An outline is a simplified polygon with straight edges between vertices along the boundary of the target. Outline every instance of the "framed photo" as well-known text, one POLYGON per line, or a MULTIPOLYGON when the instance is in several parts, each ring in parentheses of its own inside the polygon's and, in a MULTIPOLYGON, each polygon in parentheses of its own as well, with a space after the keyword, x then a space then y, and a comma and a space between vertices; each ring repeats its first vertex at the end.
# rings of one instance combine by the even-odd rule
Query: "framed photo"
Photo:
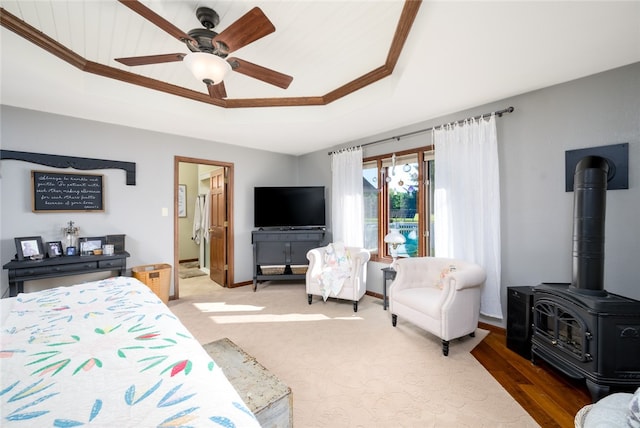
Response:
POLYGON ((178 206, 178 217, 187 217, 187 213, 186 202, 187 194, 186 185, 182 184, 178 184, 178 196, 177 200, 178 206))
POLYGON ((46 248, 47 254, 49 258, 62 256, 63 254, 62 244, 61 241, 54 241, 50 242, 46 242, 46 248))
POLYGON ((35 236, 31 237, 26 237, 14 238, 16 247, 18 260, 23 260, 36 259, 43 258, 45 253, 44 251, 42 239, 40 236, 35 236))
POLYGON ((105 237, 80 237, 79 240, 79 250, 81 256, 88 255, 93 255, 93 250, 97 249, 101 249, 105 241, 105 237))

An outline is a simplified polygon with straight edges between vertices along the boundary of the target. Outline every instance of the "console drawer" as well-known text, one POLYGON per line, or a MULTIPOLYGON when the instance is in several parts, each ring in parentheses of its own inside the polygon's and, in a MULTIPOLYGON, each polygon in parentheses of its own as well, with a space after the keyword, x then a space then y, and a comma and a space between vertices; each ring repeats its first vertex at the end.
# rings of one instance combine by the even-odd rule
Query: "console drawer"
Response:
POLYGON ((86 262, 76 263, 68 265, 62 265, 44 266, 20 269, 16 269, 15 273, 16 277, 26 277, 52 274, 68 272, 75 272, 87 270, 92 270, 97 268, 97 263, 94 261, 88 261, 86 262))
POLYGON ((98 261, 98 268, 100 269, 111 268, 116 269, 120 269, 124 267, 125 263, 124 259, 115 259, 113 260, 106 260, 98 261))

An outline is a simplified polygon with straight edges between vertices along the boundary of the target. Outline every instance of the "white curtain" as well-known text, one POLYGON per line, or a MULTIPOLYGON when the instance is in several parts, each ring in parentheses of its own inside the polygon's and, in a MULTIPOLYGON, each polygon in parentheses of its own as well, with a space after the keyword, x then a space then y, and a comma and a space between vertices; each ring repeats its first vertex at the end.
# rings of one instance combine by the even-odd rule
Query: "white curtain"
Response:
POLYGON ((433 135, 435 147, 435 238, 435 256, 458 258, 473 261, 484 267, 487 273, 487 279, 482 292, 481 311, 483 315, 503 319, 500 292, 501 257, 499 169, 495 115, 491 115, 489 119, 467 120, 462 124, 449 124, 434 130, 433 135))
POLYGON ((346 246, 364 247, 364 223, 363 180, 362 165, 363 161, 362 148, 358 147, 332 153, 332 229, 334 242, 343 242, 346 246))

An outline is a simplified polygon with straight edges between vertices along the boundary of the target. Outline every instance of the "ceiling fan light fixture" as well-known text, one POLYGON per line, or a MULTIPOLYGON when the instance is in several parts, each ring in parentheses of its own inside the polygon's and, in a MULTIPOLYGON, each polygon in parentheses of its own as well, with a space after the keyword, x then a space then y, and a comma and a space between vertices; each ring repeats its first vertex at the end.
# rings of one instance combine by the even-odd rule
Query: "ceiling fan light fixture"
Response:
POLYGON ((193 52, 188 54, 184 57, 183 61, 186 66, 197 79, 208 84, 218 84, 223 81, 227 73, 231 70, 231 66, 227 61, 220 57, 210 53, 200 52, 193 52))

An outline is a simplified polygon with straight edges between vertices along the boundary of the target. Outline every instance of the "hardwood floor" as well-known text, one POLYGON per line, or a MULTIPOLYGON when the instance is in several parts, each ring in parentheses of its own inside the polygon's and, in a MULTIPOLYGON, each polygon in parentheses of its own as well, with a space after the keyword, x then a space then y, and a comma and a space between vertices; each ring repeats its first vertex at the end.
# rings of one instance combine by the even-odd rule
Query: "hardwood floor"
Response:
POLYGON ((529 361, 506 347, 506 335, 505 330, 482 323, 481 328, 490 330, 488 335, 471 353, 528 413, 543 427, 574 427, 574 415, 585 405, 591 403, 591 397, 584 381, 577 381, 566 376, 538 359, 535 366, 529 361))

